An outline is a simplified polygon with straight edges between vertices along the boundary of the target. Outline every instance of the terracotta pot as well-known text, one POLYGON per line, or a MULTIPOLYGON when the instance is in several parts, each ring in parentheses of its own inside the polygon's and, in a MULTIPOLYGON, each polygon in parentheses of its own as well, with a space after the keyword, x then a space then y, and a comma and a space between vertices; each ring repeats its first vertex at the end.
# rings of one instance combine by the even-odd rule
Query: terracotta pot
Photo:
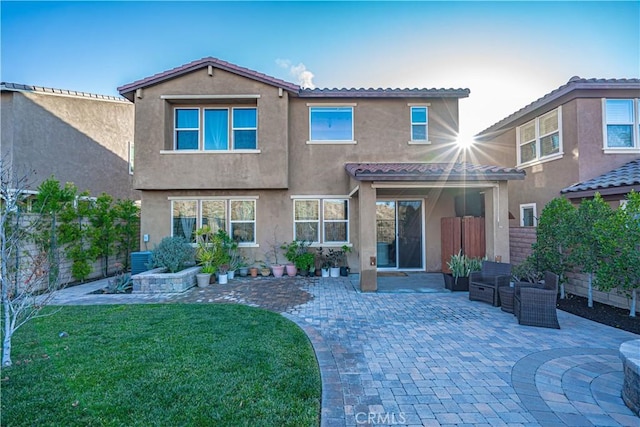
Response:
POLYGON ((273 275, 278 278, 282 277, 284 273, 285 267, 284 265, 279 265, 275 264, 277 265, 273 265, 271 269, 272 269, 273 275))
POLYGON ((296 275, 297 273, 297 269, 295 265, 293 264, 286 264, 285 266, 287 275, 292 277, 296 275))
POLYGON ((258 273, 258 268, 256 267, 252 267, 250 268, 249 269, 249 273, 251 276, 252 277, 257 277, 258 273))

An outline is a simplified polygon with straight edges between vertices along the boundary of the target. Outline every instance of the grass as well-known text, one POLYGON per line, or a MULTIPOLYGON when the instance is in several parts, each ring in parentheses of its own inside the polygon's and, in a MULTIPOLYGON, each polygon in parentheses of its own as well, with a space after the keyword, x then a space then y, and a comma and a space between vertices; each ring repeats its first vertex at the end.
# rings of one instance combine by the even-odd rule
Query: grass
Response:
POLYGON ((13 367, 2 370, 1 425, 6 426, 157 426, 161 425, 274 426, 318 426, 320 410, 320 376, 313 350, 305 334, 293 323, 277 314, 260 309, 238 305, 198 305, 167 304, 163 305, 131 305, 66 307, 52 316, 31 321, 16 333, 13 340, 13 367), (66 332, 68 337, 59 337, 60 332, 66 332))

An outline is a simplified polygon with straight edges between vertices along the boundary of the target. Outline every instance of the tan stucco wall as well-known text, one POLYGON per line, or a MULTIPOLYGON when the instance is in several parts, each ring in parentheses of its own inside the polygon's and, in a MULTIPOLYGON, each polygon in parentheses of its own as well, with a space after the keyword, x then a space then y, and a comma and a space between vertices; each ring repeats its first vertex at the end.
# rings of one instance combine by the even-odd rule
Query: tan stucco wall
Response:
POLYGON ((78 96, 66 96, 43 94, 35 92, 2 92, 2 152, 11 150, 14 167, 25 170, 34 170, 33 187, 37 186, 52 175, 62 183, 73 182, 80 191, 88 190, 94 197, 104 192, 120 199, 140 199, 139 193, 133 190, 133 177, 129 173, 129 143, 133 142, 134 108, 129 102, 94 99, 78 96))
POLYGON ((137 156, 145 159, 136 165, 135 187, 139 189, 214 189, 286 188, 288 184, 288 93, 283 90, 283 97, 279 96, 278 88, 248 79, 217 69, 210 77, 206 69, 201 69, 142 90, 142 98, 135 98, 136 114, 136 142, 137 156), (258 107, 258 146, 260 153, 201 152, 197 153, 171 152, 162 154, 161 150, 173 150, 173 126, 174 108, 189 106, 242 105, 258 107), (259 95, 258 99, 228 100, 200 100, 180 101, 160 99, 162 95, 259 95))

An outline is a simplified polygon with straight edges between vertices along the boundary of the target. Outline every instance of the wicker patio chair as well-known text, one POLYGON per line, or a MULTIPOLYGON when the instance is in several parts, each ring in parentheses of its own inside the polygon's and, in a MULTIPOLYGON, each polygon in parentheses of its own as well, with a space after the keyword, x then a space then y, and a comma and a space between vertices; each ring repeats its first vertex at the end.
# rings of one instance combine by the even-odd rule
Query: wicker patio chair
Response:
POLYGON ((511 278, 511 264, 505 263, 501 263, 490 261, 483 261, 481 271, 471 273, 469 279, 469 299, 472 300, 488 302, 495 306, 499 306, 499 288, 502 286, 509 286, 511 278))
POLYGON ((518 282, 515 284, 514 305, 514 312, 520 325, 525 325, 561 329, 558 322, 556 309, 558 290, 558 275, 547 271, 544 276, 544 283, 535 284, 537 283, 518 282))

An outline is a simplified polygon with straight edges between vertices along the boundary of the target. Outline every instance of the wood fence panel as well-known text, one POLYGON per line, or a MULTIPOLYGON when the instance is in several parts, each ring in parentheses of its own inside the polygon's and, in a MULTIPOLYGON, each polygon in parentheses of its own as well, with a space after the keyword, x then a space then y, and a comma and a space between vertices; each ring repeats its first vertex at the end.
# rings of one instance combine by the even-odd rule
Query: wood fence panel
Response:
POLYGON ((468 257, 473 258, 477 257, 482 258, 486 255, 485 220, 485 218, 481 217, 473 217, 467 216, 462 218, 462 245, 463 251, 468 257))
POLYGON ((462 249, 462 235, 460 218, 450 217, 452 218, 441 218, 441 249, 442 271, 445 273, 450 273, 447 263, 450 259, 451 255, 456 254, 462 249))

